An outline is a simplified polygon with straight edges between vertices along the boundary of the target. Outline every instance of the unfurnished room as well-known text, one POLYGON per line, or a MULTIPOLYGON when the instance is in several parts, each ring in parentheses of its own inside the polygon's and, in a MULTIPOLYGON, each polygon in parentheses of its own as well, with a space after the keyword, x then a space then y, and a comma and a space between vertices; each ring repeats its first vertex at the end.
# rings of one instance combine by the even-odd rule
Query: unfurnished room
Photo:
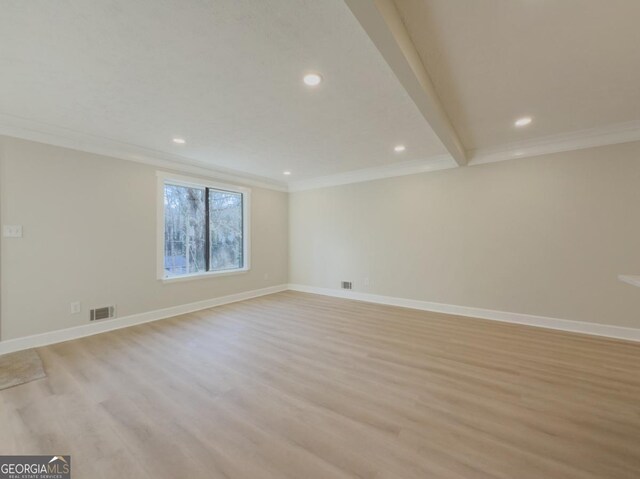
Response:
POLYGON ((640 1, 621 0, 0 0, 0 479, 639 479, 640 467, 640 1))

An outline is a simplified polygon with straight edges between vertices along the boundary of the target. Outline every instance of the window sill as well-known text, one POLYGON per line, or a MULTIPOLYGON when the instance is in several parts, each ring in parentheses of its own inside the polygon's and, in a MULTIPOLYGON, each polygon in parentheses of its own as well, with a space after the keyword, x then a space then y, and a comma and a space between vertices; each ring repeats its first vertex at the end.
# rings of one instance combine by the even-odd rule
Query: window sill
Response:
POLYGON ((237 275, 246 273, 251 270, 248 268, 241 269, 228 270, 220 271, 216 271, 201 273, 177 276, 173 277, 167 277, 158 279, 164 283, 170 283, 188 281, 202 279, 208 279, 217 277, 237 275))

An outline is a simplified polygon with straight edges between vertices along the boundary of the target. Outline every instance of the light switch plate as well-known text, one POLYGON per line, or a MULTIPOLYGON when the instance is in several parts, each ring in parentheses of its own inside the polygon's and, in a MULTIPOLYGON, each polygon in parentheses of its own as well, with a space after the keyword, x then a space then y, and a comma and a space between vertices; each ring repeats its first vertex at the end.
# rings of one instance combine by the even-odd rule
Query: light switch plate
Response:
POLYGON ((7 237, 20 238, 23 236, 22 229, 22 225, 3 225, 3 237, 7 237))

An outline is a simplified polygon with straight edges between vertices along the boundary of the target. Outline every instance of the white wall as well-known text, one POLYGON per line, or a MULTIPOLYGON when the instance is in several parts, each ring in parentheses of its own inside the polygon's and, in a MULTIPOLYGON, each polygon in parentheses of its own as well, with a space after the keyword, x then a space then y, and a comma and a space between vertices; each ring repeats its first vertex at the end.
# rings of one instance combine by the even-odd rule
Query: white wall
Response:
POLYGON ((22 224, 24 229, 24 238, 1 238, 1 339, 5 340, 89 323, 87 308, 115 304, 120 317, 286 283, 288 272, 288 205, 286 193, 252 187, 251 271, 244 274, 166 284, 156 279, 156 168, 136 163, 0 136, 0 214, 3 224, 22 224), (82 301, 82 314, 70 315, 71 301, 82 301))
POLYGON ((338 288, 340 280, 352 280, 356 291, 411 299, 639 328, 640 324, 640 289, 617 281, 619 273, 640 274, 640 142, 290 194, 252 187, 252 269, 247 274, 166 284, 156 280, 156 167, 0 136, 0 215, 3 224, 23 224, 23 239, 2 238, 0 243, 1 337, 5 340, 86 324, 88 307, 116 304, 121 317, 290 282, 326 288, 338 288), (70 315, 70 302, 78 300, 84 305, 81 315, 70 315))
POLYGON ((290 283, 326 288, 338 288, 341 280, 353 280, 355 290, 379 295, 622 326, 640 328, 640 289, 617 281, 620 273, 640 274, 640 143, 632 143, 532 158, 294 193, 290 194, 290 283))

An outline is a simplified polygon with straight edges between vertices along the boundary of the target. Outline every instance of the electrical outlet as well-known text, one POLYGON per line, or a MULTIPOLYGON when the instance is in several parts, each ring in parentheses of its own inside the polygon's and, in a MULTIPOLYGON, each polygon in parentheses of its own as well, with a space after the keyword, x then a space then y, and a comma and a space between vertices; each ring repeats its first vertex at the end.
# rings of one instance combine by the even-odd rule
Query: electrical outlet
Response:
POLYGON ((22 225, 3 225, 3 237, 7 237, 20 238, 23 236, 22 229, 22 225))
POLYGON ((72 302, 71 305, 71 314, 79 314, 81 311, 81 303, 79 302, 72 302))
POLYGON ((266 280, 269 280, 269 273, 264 273, 263 277, 265 281, 266 280))
POLYGON ((364 286, 369 286, 370 284, 370 279, 369 277, 365 277, 363 281, 364 286))

